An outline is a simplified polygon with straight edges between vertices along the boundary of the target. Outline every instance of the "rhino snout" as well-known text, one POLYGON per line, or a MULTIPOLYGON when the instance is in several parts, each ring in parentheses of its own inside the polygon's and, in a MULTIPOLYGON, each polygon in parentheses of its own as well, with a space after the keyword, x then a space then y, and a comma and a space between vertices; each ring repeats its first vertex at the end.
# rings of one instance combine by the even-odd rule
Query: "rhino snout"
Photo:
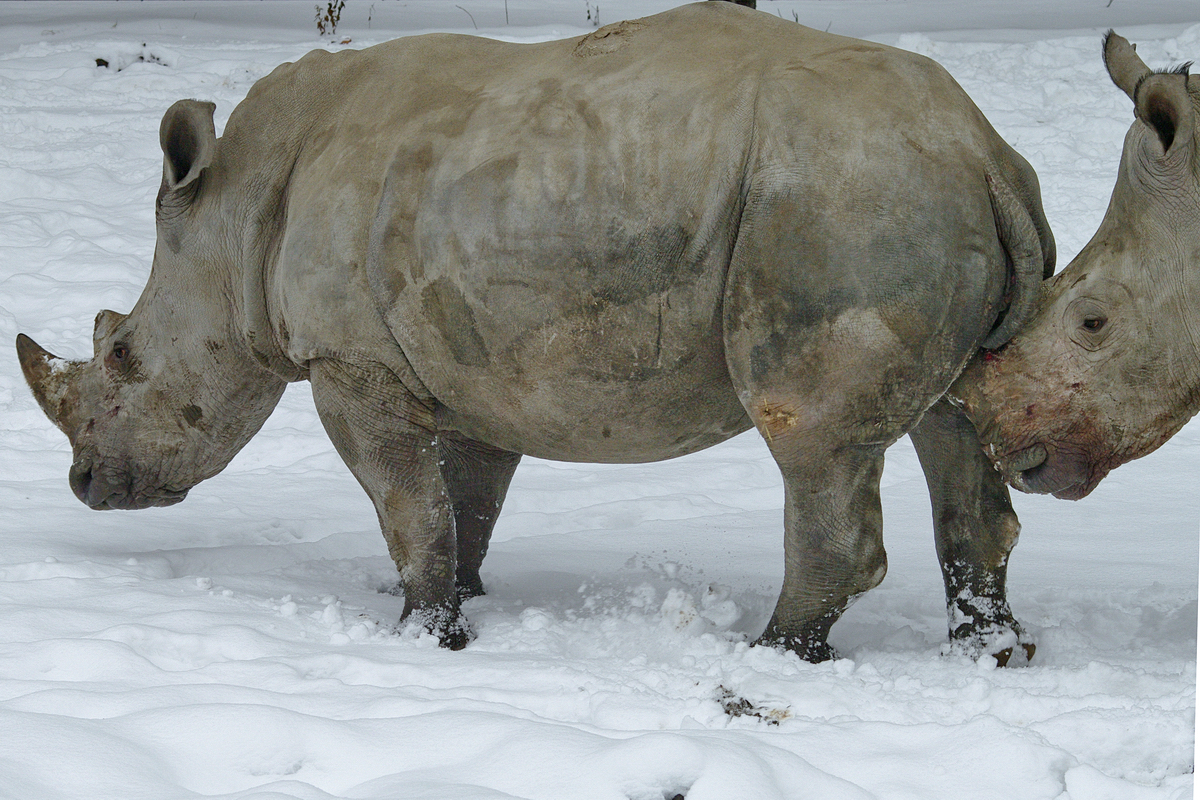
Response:
POLYGON ((119 507, 109 501, 128 495, 129 480, 123 476, 119 477, 109 470, 100 470, 90 458, 74 461, 69 472, 69 483, 76 496, 86 505, 95 510, 105 510, 119 507))
POLYGON ((1060 499, 1080 499, 1089 493, 1099 480, 1093 480, 1091 467, 1085 453, 1058 449, 1050 449, 1039 443, 1010 455, 1002 466, 1002 470, 1013 487, 1023 492, 1039 494, 1051 494, 1060 499))
POLYGON ((86 505, 95 510, 110 510, 115 509, 132 510, 158 506, 167 506, 180 502, 186 497, 188 489, 176 490, 164 488, 144 489, 134 489, 138 482, 133 474, 128 471, 109 467, 94 459, 85 457, 76 460, 69 470, 69 483, 76 496, 86 505))

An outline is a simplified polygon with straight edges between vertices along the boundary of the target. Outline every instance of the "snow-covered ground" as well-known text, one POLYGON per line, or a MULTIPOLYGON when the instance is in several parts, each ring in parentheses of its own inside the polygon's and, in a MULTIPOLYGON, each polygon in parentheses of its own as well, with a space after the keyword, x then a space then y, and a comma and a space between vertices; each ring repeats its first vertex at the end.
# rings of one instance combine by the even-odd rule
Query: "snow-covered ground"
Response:
MULTIPOLYGON (((266 427, 223 474, 196 488, 182 505, 133 513, 91 513, 69 493, 67 443, 34 406, 11 350, 0 362, 0 797, 172 800, 176 798, 361 798, 719 800, 798 798, 1133 800, 1193 796, 1198 550, 1200 539, 1200 421, 1194 421, 1155 454, 1119 469, 1081 503, 1017 496, 1025 532, 1010 567, 1011 604, 1040 642, 1033 666, 1009 670, 938 654, 946 626, 923 478, 906 439, 892 449, 883 482, 890 574, 833 628, 843 660, 817 665, 749 645, 773 607, 782 572, 781 484, 764 447, 752 434, 688 458, 655 465, 594 467, 525 460, 518 472, 483 572, 490 593, 465 607, 479 638, 459 653, 394 626, 403 601, 381 591, 397 580, 368 501, 326 441, 305 383, 291 387, 266 427)), ((335 45, 315 33, 313 3, 0 3, 0 343, 23 331, 63 356, 89 356, 92 317, 100 307, 129 310, 145 281, 154 244, 153 203, 162 164, 156 135, 162 111, 181 96, 215 100, 219 128, 256 78, 315 47, 358 47, 425 29, 460 30, 525 42, 586 33, 598 6, 603 24, 676 6, 670 0, 348 1, 335 45)), ((1101 68, 1101 32, 1116 25, 1155 67, 1200 58, 1200 7, 1192 0, 987 0, 758 0, 765 12, 919 51, 947 66, 1001 132, 1037 168, 1064 265, 1095 231, 1107 201, 1132 109, 1101 68)))

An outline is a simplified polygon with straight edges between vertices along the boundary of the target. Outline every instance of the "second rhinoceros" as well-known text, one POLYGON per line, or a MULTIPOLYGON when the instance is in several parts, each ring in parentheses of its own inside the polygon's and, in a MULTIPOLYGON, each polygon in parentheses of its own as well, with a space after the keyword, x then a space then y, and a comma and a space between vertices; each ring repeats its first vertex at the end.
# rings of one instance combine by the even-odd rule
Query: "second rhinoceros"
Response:
POLYGON ((191 486, 219 471, 269 416, 287 381, 309 379, 318 413, 336 448, 373 501, 405 594, 405 611, 456 649, 470 639, 459 601, 483 591, 478 570, 520 454, 571 461, 644 462, 680 456, 757 426, 779 466, 785 486, 785 575, 781 598, 761 640, 817 661, 831 657, 829 630, 854 597, 879 583, 886 571, 879 492, 884 449, 911 430, 934 498, 936 537, 950 604, 951 639, 966 652, 1033 652, 1004 598, 1006 561, 1019 529, 1006 489, 982 452, 969 422, 940 399, 980 345, 999 346, 1026 320, 1054 255, 1035 176, 942 68, 918 55, 814 31, 727 3, 700 3, 567 40, 525 46, 447 34, 402 39, 358 52, 316 52, 258 81, 216 138, 211 104, 181 100, 161 121, 164 173, 157 203, 157 245, 149 282, 131 313, 100 312, 91 361, 63 361, 21 336, 17 347, 33 394, 73 444, 72 488, 92 508, 135 508, 179 502, 191 486))
POLYGON ((1104 62, 1114 83, 1133 100, 1135 119, 1128 132, 1114 190, 1104 218, 1096 234, 1064 270, 1045 284, 1035 318, 1003 349, 975 361, 952 390, 976 425, 997 467, 1017 489, 1076 500, 1088 495, 1113 468, 1155 450, 1200 410, 1200 78, 1188 75, 1188 65, 1164 73, 1149 70, 1128 41, 1110 30, 1103 43, 1104 62))

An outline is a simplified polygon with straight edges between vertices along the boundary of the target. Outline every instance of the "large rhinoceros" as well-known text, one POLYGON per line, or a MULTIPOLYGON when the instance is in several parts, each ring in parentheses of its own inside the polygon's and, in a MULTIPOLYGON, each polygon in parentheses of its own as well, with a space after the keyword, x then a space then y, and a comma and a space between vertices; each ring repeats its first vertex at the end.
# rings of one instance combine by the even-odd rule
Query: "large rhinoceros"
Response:
POLYGON ((1155 450, 1200 410, 1200 81, 1184 66, 1170 72, 1152 73, 1125 39, 1110 31, 1104 40, 1103 55, 1110 77, 1134 102, 1135 120, 1127 134, 1115 187, 1105 217, 1093 238, 1061 273, 1046 283, 1035 319, 1002 350, 977 359, 952 390, 976 425, 997 467, 1016 488, 1075 500, 1087 495, 1112 468, 1155 450))
POLYGON ((373 500, 411 614, 456 649, 470 638, 459 600, 483 592, 478 570, 520 454, 570 461, 645 462, 693 453, 757 425, 782 471, 786 502, 784 586, 762 642, 789 647, 808 660, 829 659, 828 630, 855 597, 880 582, 886 569, 878 486, 885 448, 911 430, 930 484, 954 642, 967 653, 1033 651, 1004 598, 1005 564, 1019 528, 1004 487, 965 416, 940 400, 979 346, 998 347, 1027 319, 1054 254, 1035 176, 942 68, 920 56, 815 31, 726 3, 699 3, 569 40, 522 46, 451 34, 407 38, 357 52, 313 53, 257 82, 216 139, 211 104, 181 100, 162 119, 164 174, 157 204, 157 246, 148 285, 130 314, 99 313, 90 362, 64 361, 19 337, 21 362, 33 393, 73 444, 72 488, 92 508, 134 508, 178 502, 195 483, 217 473, 264 422, 288 381, 309 379, 319 416, 339 453, 373 500))

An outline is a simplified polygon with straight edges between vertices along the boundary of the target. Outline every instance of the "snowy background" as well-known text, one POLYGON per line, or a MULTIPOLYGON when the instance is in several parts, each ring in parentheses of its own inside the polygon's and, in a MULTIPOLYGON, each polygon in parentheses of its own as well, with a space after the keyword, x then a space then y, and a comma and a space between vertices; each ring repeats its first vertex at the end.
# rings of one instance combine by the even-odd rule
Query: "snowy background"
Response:
MULTIPOLYGON (((782 490, 775 467, 755 434, 668 464, 600 467, 525 461, 518 471, 483 571, 490 594, 465 606, 478 638, 456 654, 395 625, 403 600, 380 591, 397 580, 369 503, 322 434, 306 383, 292 386, 265 428, 227 469, 173 508, 96 514, 75 500, 67 486, 68 444, 33 404, 12 351, 0 358, 0 797, 21 799, 386 798, 637 800, 848 799, 1182 800, 1193 796, 1198 550, 1200 539, 1200 420, 1152 455, 1118 470, 1083 502, 1017 496, 1024 532, 1010 567, 1010 602, 1040 644, 1033 667, 1009 670, 939 654, 947 629, 924 482, 907 439, 890 451, 883 487, 890 567, 886 581, 847 612, 830 637, 846 658, 819 666, 750 646, 774 604, 782 573, 782 490)), ((335 38, 317 36, 312 2, 0 3, 0 343, 23 331, 62 356, 89 357, 92 317, 100 307, 128 311, 145 283, 154 244, 153 202, 162 169, 156 134, 163 110, 181 96, 215 100, 218 130, 255 80, 314 47, 358 47, 425 30, 454 30, 525 42, 587 33, 598 10, 602 24, 667 9, 674 1, 508 1, 482 1, 349 0, 335 38)), ((1200 5, 1193 0, 1004 0, 758 0, 764 12, 918 51, 946 65, 1000 131, 1037 169, 1064 266, 1098 226, 1111 189, 1132 104, 1107 79, 1098 53, 1102 31, 1115 25, 1154 67, 1200 58, 1200 5)))

